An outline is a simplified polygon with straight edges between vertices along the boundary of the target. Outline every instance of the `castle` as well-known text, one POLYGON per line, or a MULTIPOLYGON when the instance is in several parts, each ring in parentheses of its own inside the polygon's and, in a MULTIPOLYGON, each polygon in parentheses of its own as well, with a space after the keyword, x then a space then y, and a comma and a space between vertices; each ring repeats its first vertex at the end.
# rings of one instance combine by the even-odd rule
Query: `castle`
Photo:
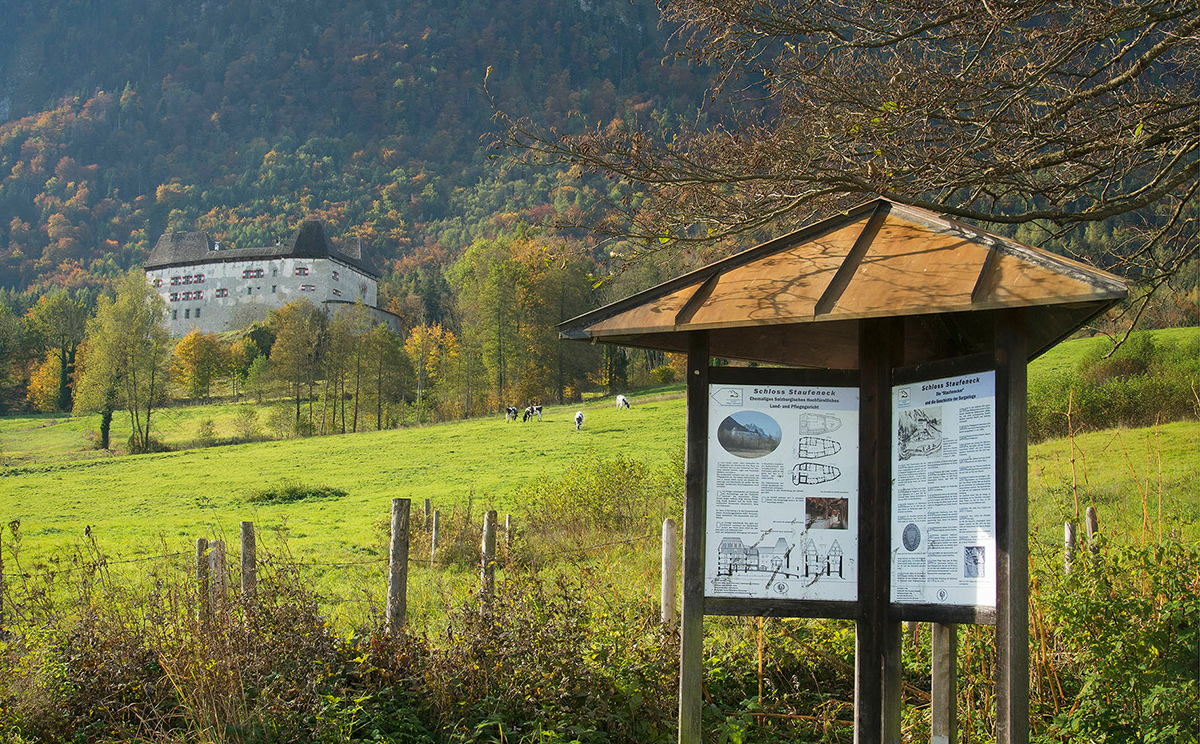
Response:
POLYGON ((369 309, 376 322, 383 322, 398 331, 399 318, 376 307, 379 275, 363 260, 359 237, 343 240, 335 247, 320 220, 310 219, 303 222, 291 239, 266 247, 226 248, 202 232, 175 232, 162 235, 143 266, 148 280, 168 305, 167 324, 173 337, 183 336, 195 328, 203 332, 218 332, 236 329, 264 319, 270 311, 303 298, 320 308, 336 311, 360 303, 369 309))

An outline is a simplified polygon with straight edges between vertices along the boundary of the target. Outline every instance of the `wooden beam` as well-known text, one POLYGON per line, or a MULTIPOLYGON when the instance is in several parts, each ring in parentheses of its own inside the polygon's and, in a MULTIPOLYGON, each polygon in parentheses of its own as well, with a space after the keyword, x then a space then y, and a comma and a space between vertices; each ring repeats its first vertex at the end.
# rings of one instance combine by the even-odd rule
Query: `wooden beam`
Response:
POLYGON ((996 313, 995 349, 997 368, 997 503, 996 507, 997 555, 996 692, 996 744, 1026 744, 1029 740, 1029 638, 1028 618, 1027 369, 1026 317, 1023 310, 1010 310, 996 313))
POLYGON ((931 744, 957 744, 957 625, 934 623, 932 627, 932 637, 931 744))
POLYGON ((899 695, 899 689, 884 683, 885 656, 900 639, 899 623, 889 621, 890 581, 890 505, 891 369, 901 362, 904 345, 903 322, 898 318, 863 320, 859 332, 860 403, 859 553, 858 616, 856 623, 855 693, 855 744, 875 744, 884 740, 885 720, 885 697, 899 695))
POLYGON ((678 744, 702 744, 701 722, 703 670, 704 560, 705 544, 709 353, 707 332, 689 333, 686 404, 686 426, 684 545, 683 560, 678 744))
POLYGON ((876 205, 871 215, 849 253, 835 273, 829 284, 815 304, 814 315, 818 316, 828 314, 833 308, 853 278, 864 256, 874 240, 889 212, 889 202, 881 200, 876 205))

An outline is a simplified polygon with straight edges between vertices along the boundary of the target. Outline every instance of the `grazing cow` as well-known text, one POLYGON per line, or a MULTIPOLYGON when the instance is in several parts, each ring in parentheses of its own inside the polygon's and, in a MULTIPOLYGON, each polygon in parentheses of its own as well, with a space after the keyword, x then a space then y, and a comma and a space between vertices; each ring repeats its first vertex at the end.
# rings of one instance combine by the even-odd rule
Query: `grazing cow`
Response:
POLYGON ((543 408, 541 404, 531 406, 533 412, 537 417, 540 423, 542 419, 542 412, 543 408))
POLYGON ((534 414, 532 406, 528 406, 524 411, 522 417, 522 422, 527 422, 534 414))
POLYGON ((625 409, 629 409, 630 405, 629 401, 626 396, 622 395, 618 395, 616 398, 616 407, 618 410, 623 408, 625 409))
POLYGON ((518 416, 518 408, 509 405, 506 409, 506 421, 515 421, 518 416))
POLYGON ((584 418, 584 415, 582 411, 577 411, 574 418, 577 431, 581 429, 584 418))

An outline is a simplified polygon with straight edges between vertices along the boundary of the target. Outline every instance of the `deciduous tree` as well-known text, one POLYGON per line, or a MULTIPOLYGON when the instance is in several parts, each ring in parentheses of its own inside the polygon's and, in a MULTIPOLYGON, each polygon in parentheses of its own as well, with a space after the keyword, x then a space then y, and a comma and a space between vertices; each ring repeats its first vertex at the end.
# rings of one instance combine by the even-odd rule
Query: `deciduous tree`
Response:
POLYGON ((578 164, 617 178, 616 217, 598 225, 602 232, 637 239, 645 251, 664 245, 734 243, 799 224, 876 195, 986 224, 1045 224, 1052 242, 1074 227, 1122 215, 1138 231, 1100 260, 1154 284, 1196 255, 1198 173, 1200 169, 1200 6, 1193 0, 1094 0, 1067 4, 1045 0, 906 0, 868 1, 660 0, 665 19, 681 24, 679 33, 694 60, 720 71, 712 91, 733 101, 728 115, 718 105, 691 124, 669 125, 662 118, 594 125, 572 135, 499 115, 508 128, 503 142, 530 161, 578 164))
POLYGON ((152 450, 151 421, 153 410, 165 399, 169 375, 171 345, 168 331, 164 323, 165 303, 149 285, 141 269, 134 269, 119 282, 115 298, 101 296, 96 315, 88 325, 85 339, 86 351, 75 400, 75 411, 98 411, 102 413, 102 446, 107 446, 107 424, 115 407, 123 407, 129 412, 131 432, 130 447, 131 452, 146 452, 152 450))

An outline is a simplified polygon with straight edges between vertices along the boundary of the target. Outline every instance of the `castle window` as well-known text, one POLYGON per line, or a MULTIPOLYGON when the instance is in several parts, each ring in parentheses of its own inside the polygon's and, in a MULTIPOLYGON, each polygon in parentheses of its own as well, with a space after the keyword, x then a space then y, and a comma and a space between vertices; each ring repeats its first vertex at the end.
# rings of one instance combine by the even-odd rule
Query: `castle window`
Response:
POLYGON ((309 276, 309 268, 305 267, 295 267, 295 276, 309 276))
POLYGON ((205 280, 205 274, 199 274, 194 276, 194 283, 203 283, 205 280))
POLYGON ((171 292, 169 295, 169 301, 174 302, 179 301, 179 292, 171 292))
POLYGON ((201 313, 201 309, 202 308, 198 307, 196 308, 195 309, 195 317, 198 319, 201 313))
POLYGON ((333 296, 340 297, 342 292, 338 289, 334 288, 332 291, 333 296))
POLYGON ((300 288, 301 292, 311 292, 315 291, 315 285, 311 284, 302 284, 300 288))
POLYGON ((332 271, 332 277, 333 281, 339 281, 339 273, 337 270, 333 270, 335 271, 332 271))
POLYGON ((178 310, 176 309, 177 310, 172 310, 172 320, 177 320, 178 318, 178 310))
POLYGON ((172 276, 170 279, 170 286, 179 286, 181 277, 177 276, 172 276))
POLYGON ((185 319, 191 318, 190 317, 190 309, 185 309, 185 319))
POLYGON ((276 293, 277 291, 277 285, 272 285, 271 291, 272 293, 276 293))
POLYGON ((153 287, 158 288, 162 286, 162 281, 161 277, 156 277, 153 281, 153 287))
POLYGON ((228 297, 228 292, 229 292, 227 288, 219 288, 215 290, 215 296, 218 298, 223 298, 228 297))
POLYGON ((264 275, 264 270, 260 268, 258 269, 248 269, 244 270, 243 274, 243 278, 262 278, 264 275))

